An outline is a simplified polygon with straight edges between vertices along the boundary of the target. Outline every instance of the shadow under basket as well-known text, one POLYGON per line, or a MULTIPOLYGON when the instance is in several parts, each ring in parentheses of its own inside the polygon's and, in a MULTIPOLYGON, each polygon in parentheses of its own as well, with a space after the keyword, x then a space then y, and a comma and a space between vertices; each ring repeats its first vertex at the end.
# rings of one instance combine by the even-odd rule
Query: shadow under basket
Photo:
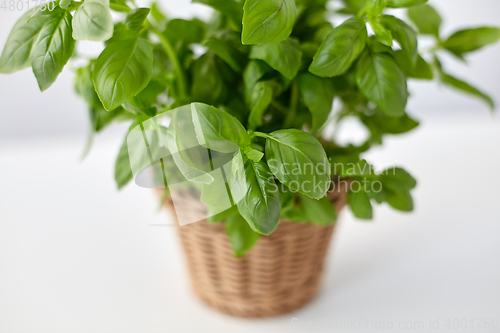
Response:
MULTIPOLYGON (((295 223, 282 220, 274 233, 269 236, 262 236, 254 247, 242 258, 235 257, 223 223, 211 224, 204 220, 177 228, 186 257, 193 289, 197 296, 212 307, 228 314, 240 317, 262 317, 275 316, 291 312, 304 306, 314 297, 319 287, 323 269, 323 265, 334 229, 334 225, 320 226, 309 223, 295 223)), ((207 208, 186 193, 180 202, 176 194, 176 207, 196 214, 204 212, 207 208)), ((336 190, 328 195, 334 204, 338 213, 346 205, 346 182, 341 182, 336 190)), ((178 223, 170 197, 165 204, 172 213, 174 218, 178 223)))

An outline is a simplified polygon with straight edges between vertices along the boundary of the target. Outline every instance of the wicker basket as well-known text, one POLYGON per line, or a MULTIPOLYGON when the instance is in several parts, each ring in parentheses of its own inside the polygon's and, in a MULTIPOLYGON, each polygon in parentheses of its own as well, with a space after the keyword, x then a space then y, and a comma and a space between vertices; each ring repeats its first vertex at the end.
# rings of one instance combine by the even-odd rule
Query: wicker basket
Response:
MULTIPOLYGON (((208 224, 205 220, 177 228, 179 233, 186 258, 193 288, 196 294, 209 305, 228 314, 241 317, 263 317, 284 314, 300 308, 309 302, 317 292, 322 274, 323 264, 335 225, 323 227, 308 223, 295 223, 282 221, 276 231, 269 236, 261 237, 251 251, 241 258, 236 258, 233 252, 223 224, 208 224)), ((176 197, 176 207, 187 210, 194 214, 203 214, 206 208, 187 194, 179 207, 179 197, 176 197)), ((341 182, 339 188, 329 195, 338 212, 346 205, 345 184, 341 182)), ((172 200, 166 200, 166 206, 173 212, 172 200)))

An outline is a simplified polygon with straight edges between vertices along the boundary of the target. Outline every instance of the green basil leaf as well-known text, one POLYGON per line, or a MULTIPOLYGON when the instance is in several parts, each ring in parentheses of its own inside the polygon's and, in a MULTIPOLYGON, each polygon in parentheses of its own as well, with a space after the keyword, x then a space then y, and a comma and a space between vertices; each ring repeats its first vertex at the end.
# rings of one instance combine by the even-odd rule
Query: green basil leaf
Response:
POLYGON ((133 175, 130 164, 128 149, 127 142, 126 137, 119 151, 115 164, 115 180, 119 189, 121 189, 126 185, 133 179, 133 175))
POLYGON ((300 89, 304 102, 312 115, 312 125, 311 132, 316 132, 325 124, 332 109, 335 92, 333 82, 327 78, 320 78, 314 75, 307 73, 300 76, 300 89))
POLYGON ((249 111, 245 103, 244 99, 238 94, 232 94, 224 105, 219 106, 220 109, 237 118, 241 123, 245 123, 248 119, 249 111))
POLYGON ((227 233, 234 252, 237 257, 241 257, 245 255, 257 242, 260 237, 260 234, 252 230, 246 220, 239 214, 232 214, 227 220, 225 225, 225 229, 227 233))
POLYGON ((153 52, 151 44, 146 40, 141 38, 120 40, 109 44, 99 56, 96 61, 93 74, 93 80, 95 88, 106 110, 113 110, 143 90, 148 84, 152 77, 153 63, 153 52))
POLYGON ((265 151, 268 164, 271 170, 278 180, 289 188, 314 199, 320 199, 324 197, 329 188, 331 183, 329 163, 324 149, 318 140, 309 133, 295 129, 285 129, 276 131, 266 136, 266 146, 265 151))
POLYGON ((264 156, 264 153, 261 152, 250 147, 246 147, 243 151, 246 156, 251 160, 257 162, 261 161, 264 156))
POLYGON ((441 73, 440 78, 443 83, 451 87, 463 92, 467 93, 480 99, 487 104, 492 111, 495 109, 495 104, 491 97, 469 84, 459 79, 445 73, 441 73))
POLYGON ((379 22, 375 19, 370 19, 370 24, 373 30, 378 41, 384 45, 391 47, 393 46, 393 37, 391 31, 387 29, 379 22))
POLYGON ((384 188, 384 194, 385 200, 389 205, 395 209, 405 212, 409 212, 413 211, 414 207, 413 199, 409 193, 405 192, 395 192, 384 188))
POLYGON ((143 27, 146 20, 150 12, 150 8, 138 8, 128 13, 126 18, 125 21, 127 29, 131 30, 132 31, 140 31, 143 27))
POLYGON ((101 103, 95 90, 94 85, 92 79, 92 66, 91 65, 78 69, 76 73, 74 84, 75 89, 78 95, 84 99, 91 107, 98 109, 103 109, 102 103, 101 103))
POLYGON ((244 6, 242 41, 243 44, 277 44, 287 39, 291 33, 297 18, 297 13, 294 0, 246 0, 244 6))
POLYGON ((383 187, 380 181, 379 180, 377 185, 375 182, 372 182, 370 188, 367 193, 370 199, 374 199, 378 204, 381 204, 386 201, 385 192, 383 191, 383 187))
POLYGON ((387 0, 387 7, 394 8, 398 8, 411 7, 420 5, 424 4, 429 0, 387 0))
POLYGON ((450 36, 447 40, 442 43, 441 46, 456 55, 460 57, 465 53, 471 52, 479 49, 487 45, 495 43, 500 39, 500 28, 494 27, 480 27, 482 28, 468 29, 459 31, 450 36))
POLYGON ((379 15, 380 15, 387 5, 386 0, 368 0, 366 3, 366 11, 369 17, 375 17, 379 15))
POLYGON ((228 89, 226 86, 214 54, 212 53, 206 53, 194 62, 192 73, 191 93, 193 100, 213 105, 217 105, 227 99, 228 93, 228 89))
POLYGON ((213 224, 224 222, 226 222, 231 217, 236 214, 240 215, 237 209, 237 206, 232 206, 232 207, 221 212, 216 214, 213 214, 213 210, 209 207, 208 209, 209 215, 207 219, 208 223, 213 224))
POLYGON ((236 1, 232 0, 193 0, 193 2, 201 3, 210 6, 216 10, 220 12, 227 17, 236 30, 241 31, 242 20, 243 14, 243 9, 241 4, 236 1))
POLYGON ((86 0, 75 12, 72 24, 73 24, 73 38, 76 40, 101 41, 105 41, 109 39, 113 36, 113 32, 114 26, 109 7, 109 1, 93 0, 86 0))
POLYGON ((226 62, 234 71, 238 73, 242 72, 245 66, 246 60, 244 55, 235 48, 226 42, 225 41, 213 38, 209 38, 204 44, 209 50, 215 54, 220 58, 226 62))
POLYGON ((70 5, 71 5, 72 1, 73 0, 61 0, 59 3, 59 7, 65 10, 67 10, 70 5))
POLYGON ((418 54, 416 62, 414 66, 407 52, 402 50, 397 51, 393 52, 393 55, 400 68, 404 73, 408 77, 415 78, 413 79, 432 80, 434 77, 433 68, 418 54))
MULTIPOLYGON (((122 108, 118 108, 112 111, 107 111, 101 106, 96 105, 89 108, 89 114, 91 126, 91 130, 94 132, 98 132, 102 130, 111 124, 116 121, 128 121, 132 119, 131 117, 133 117, 122 108)), ((99 103, 101 101, 97 100, 99 103)))
MULTIPOLYGON (((176 166, 184 177, 188 180, 195 183, 210 184, 214 182, 214 177, 203 170, 199 170, 207 163, 200 159, 201 151, 197 149, 191 154, 192 147, 197 147, 199 143, 195 135, 196 131, 193 125, 193 120, 191 114, 184 108, 174 111, 171 123, 167 131, 167 147, 171 153, 176 166)), ((205 148, 206 153, 208 153, 205 148)))
POLYGON ((298 40, 291 38, 289 38, 277 44, 267 45, 253 45, 249 58, 254 59, 259 59, 265 61, 270 66, 277 71, 290 80, 292 80, 297 74, 300 68, 302 59, 302 53, 298 40))
POLYGON ((259 60, 251 60, 245 69, 243 74, 243 78, 246 88, 251 88, 266 74, 272 71, 272 68, 263 61, 259 60))
POLYGON ((356 83, 363 95, 371 101, 375 102, 379 109, 390 116, 403 116, 408 96, 405 76, 391 56, 384 53, 377 53, 367 50, 362 56, 359 61, 356 68, 356 83))
POLYGON ((201 22, 197 20, 174 19, 169 21, 168 22, 164 34, 167 39, 178 49, 182 48, 180 44, 187 46, 191 44, 197 43, 201 43, 203 39, 204 35, 204 28, 201 22))
POLYGON ((110 3, 110 9, 114 10, 112 11, 127 13, 131 11, 131 8, 123 2, 123 3, 119 1, 115 1, 111 0, 110 3))
POLYGON ((157 105, 158 97, 160 94, 164 93, 167 88, 165 85, 154 79, 152 79, 144 89, 137 95, 131 98, 129 101, 133 106, 144 110, 153 107, 156 103, 157 105))
POLYGON ((412 78, 419 79, 432 80, 434 77, 433 71, 431 66, 419 55, 412 75, 411 76, 412 78))
POLYGON ((269 82, 263 81, 256 84, 250 96, 250 103, 251 112, 248 120, 250 129, 254 129, 262 125, 263 121, 263 115, 270 105, 272 101, 273 97, 273 88, 269 82))
MULTIPOLYGON (((282 207, 280 215, 280 219, 288 220, 294 222, 303 223, 308 221, 308 217, 306 215, 302 206, 298 204, 298 198, 299 194, 296 193, 292 193, 288 191, 284 192, 280 191, 280 196, 282 204, 282 207)), ((280 188, 283 189, 283 187, 280 188)))
POLYGON ((391 168, 382 172, 380 176, 380 180, 382 183, 384 188, 386 188, 394 192, 407 192, 416 187, 417 183, 415 179, 407 172, 403 169, 399 168, 391 168))
POLYGON ((76 41, 72 37, 72 17, 70 13, 61 9, 55 9, 51 13, 50 18, 45 24, 38 35, 37 39, 34 43, 31 55, 32 68, 41 91, 48 89, 55 81, 72 55, 76 41))
MULTIPOLYGON (((227 207, 231 207, 232 203, 228 195, 230 192, 228 187, 226 187, 226 183, 225 176, 223 176, 224 170, 223 168, 218 168, 222 172, 215 172, 211 174, 214 180, 211 184, 202 184, 202 191, 200 199, 203 203, 207 204, 211 209, 215 211, 219 211, 227 209, 227 207)), ((212 163, 217 163, 212 158, 212 163)), ((214 166, 214 170, 218 167, 214 166)))
POLYGON ((329 225, 336 222, 337 216, 335 208, 331 201, 326 197, 319 200, 312 199, 303 195, 299 195, 300 202, 306 217, 307 221, 311 222, 318 225, 324 226, 329 225))
POLYGON ((416 128, 419 124, 419 122, 409 117, 406 113, 399 117, 392 117, 385 115, 382 111, 377 110, 375 114, 368 116, 365 115, 361 117, 362 122, 369 128, 372 133, 385 134, 402 134, 410 131, 416 128))
POLYGON ((371 177, 375 176, 375 174, 373 166, 369 164, 366 160, 360 160, 353 164, 348 164, 346 168, 344 165, 336 166, 335 173, 339 175, 339 176, 343 178, 348 177, 371 177))
POLYGON ((494 111, 495 107, 495 103, 493 101, 489 96, 478 89, 465 82, 446 73, 443 69, 441 63, 436 56, 434 59, 436 69, 438 73, 440 79, 442 83, 453 88, 471 95, 477 97, 482 100, 490 107, 491 111, 494 111))
POLYGON ((250 138, 247 132, 241 123, 234 117, 225 112, 218 109, 212 106, 200 103, 193 103, 191 106, 192 115, 199 144, 208 145, 210 149, 225 153, 230 153, 236 151, 238 146, 242 148, 246 147, 250 145, 250 138))
POLYGON ((363 51, 366 45, 367 36, 367 32, 365 23, 353 17, 334 29, 332 33, 325 39, 318 50, 310 67, 309 71, 314 74, 321 77, 332 77, 344 74, 363 51))
MULTIPOLYGON (((165 22, 169 20, 167 18, 166 16, 158 2, 153 2, 151 5, 151 15, 154 20, 162 27, 163 27, 165 22)), ((120 1, 124 1, 122 0, 117 0, 120 1)))
POLYGON ((357 192, 349 191, 347 197, 347 202, 353 213, 357 218, 362 219, 373 219, 373 209, 368 195, 365 191, 361 190, 357 192))
POLYGON ((393 37, 400 43, 401 49, 407 53, 413 65, 417 61, 418 51, 418 43, 416 34, 414 30, 407 24, 403 21, 393 16, 385 15, 380 18, 380 23, 384 26, 391 31, 393 37))
POLYGON ((50 19, 50 15, 36 15, 40 8, 36 7, 37 8, 27 11, 16 23, 10 33, 0 58, 0 73, 9 74, 31 66, 31 61, 30 55, 32 51, 34 42, 36 41, 41 30, 45 23, 50 19))
POLYGON ((278 188, 275 182, 274 177, 264 162, 256 162, 248 159, 245 163, 245 179, 247 186, 247 192, 244 198, 238 202, 238 208, 240 213, 245 219, 253 230, 261 234, 268 235, 275 231, 279 223, 279 219, 281 207, 281 203, 278 188))
POLYGON ((441 17, 434 8, 429 5, 425 4, 424 5, 416 6, 409 8, 408 13, 410 19, 414 22, 418 29, 421 34, 428 34, 433 35, 439 38, 439 32, 442 21, 441 17))
POLYGON ((344 3, 346 7, 343 12, 347 14, 355 15, 358 13, 365 7, 367 0, 343 0, 343 4, 344 3))

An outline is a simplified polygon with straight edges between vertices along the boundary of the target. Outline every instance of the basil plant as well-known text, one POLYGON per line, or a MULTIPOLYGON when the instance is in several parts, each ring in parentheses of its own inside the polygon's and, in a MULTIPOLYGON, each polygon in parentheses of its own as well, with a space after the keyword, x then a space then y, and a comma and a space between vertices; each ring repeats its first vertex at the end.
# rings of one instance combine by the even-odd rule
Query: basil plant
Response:
MULTIPOLYGON (((174 19, 163 13, 155 2, 150 8, 138 8, 132 0, 58 0, 29 10, 14 24, 0 58, 0 73, 12 73, 31 66, 41 91, 50 88, 69 60, 80 57, 74 48, 78 41, 100 42, 104 48, 96 59, 79 59, 87 63, 76 70, 75 89, 88 105, 92 131, 99 132, 114 122, 130 122, 132 129, 165 112, 191 104, 204 136, 212 141, 232 142, 240 153, 238 180, 246 183, 246 192, 232 208, 211 217, 210 223, 224 222, 236 255, 241 256, 252 247, 261 235, 270 235, 277 227, 280 219, 326 225, 336 222, 336 212, 327 195, 340 180, 350 179, 347 202, 355 216, 361 219, 372 219, 372 204, 385 202, 399 211, 413 211, 413 201, 410 192, 417 184, 409 173, 398 167, 377 173, 361 156, 373 146, 381 144, 386 136, 409 132, 420 124, 405 111, 408 97, 407 80, 437 80, 450 87, 483 100, 493 110, 493 101, 486 94, 446 72, 439 58, 441 52, 447 52, 464 61, 467 54, 500 40, 500 28, 482 27, 458 31, 446 37, 440 33, 441 17, 426 0, 193 0, 215 9, 210 21, 174 19), (324 131, 347 117, 357 117, 370 132, 364 144, 341 146, 324 131), (435 46, 425 49, 419 48, 419 36, 430 36, 435 46), (386 13, 400 13, 391 9, 399 9, 408 22, 386 13), (330 22, 335 16, 342 24, 335 26, 330 22)), ((117 158, 115 176, 119 189, 133 179, 126 139, 117 158)), ((177 172, 185 168, 196 175, 199 170, 182 155, 176 162, 177 172)))

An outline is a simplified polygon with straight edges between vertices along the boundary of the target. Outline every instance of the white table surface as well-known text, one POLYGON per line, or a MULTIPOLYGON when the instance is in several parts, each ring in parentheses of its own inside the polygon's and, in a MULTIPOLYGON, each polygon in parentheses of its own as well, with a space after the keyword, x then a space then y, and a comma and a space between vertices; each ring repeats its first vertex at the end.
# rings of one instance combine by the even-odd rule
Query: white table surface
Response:
POLYGON ((55 139, 0 143, 0 333, 99 333, 213 332, 396 331, 400 324, 412 332, 500 332, 500 328, 487 330, 483 324, 500 320, 500 121, 485 121, 461 119, 454 121, 432 120, 412 134, 389 140, 383 149, 375 149, 368 158, 378 166, 395 164, 404 166, 420 180, 415 194, 416 210, 413 214, 400 214, 384 206, 376 208, 374 222, 356 221, 348 210, 343 213, 331 250, 320 295, 309 305, 295 313, 271 319, 247 320, 229 317, 208 308, 194 297, 189 288, 180 246, 174 228, 148 226, 164 223, 169 217, 159 210, 152 191, 132 186, 117 194, 112 178, 114 160, 121 137, 101 137, 88 159, 81 163, 77 159, 83 145, 80 139, 55 139), (445 322, 456 319, 461 321, 463 329, 448 328, 445 322), (313 328, 314 322, 321 322, 331 326, 313 328))

